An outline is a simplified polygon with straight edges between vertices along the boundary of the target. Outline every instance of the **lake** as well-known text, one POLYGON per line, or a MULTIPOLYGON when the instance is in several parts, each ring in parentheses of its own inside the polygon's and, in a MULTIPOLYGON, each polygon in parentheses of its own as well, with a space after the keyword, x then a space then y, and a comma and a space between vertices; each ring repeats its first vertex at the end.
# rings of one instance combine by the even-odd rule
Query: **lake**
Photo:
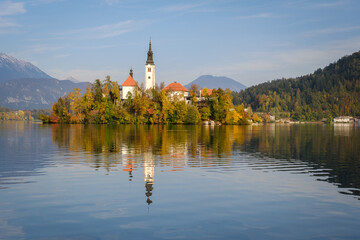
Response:
POLYGON ((145 126, 117 125, 46 125, 21 122, 0 122, 0 239, 360 239, 360 127, 352 125, 295 124, 291 125, 270 124, 261 126, 145 126))

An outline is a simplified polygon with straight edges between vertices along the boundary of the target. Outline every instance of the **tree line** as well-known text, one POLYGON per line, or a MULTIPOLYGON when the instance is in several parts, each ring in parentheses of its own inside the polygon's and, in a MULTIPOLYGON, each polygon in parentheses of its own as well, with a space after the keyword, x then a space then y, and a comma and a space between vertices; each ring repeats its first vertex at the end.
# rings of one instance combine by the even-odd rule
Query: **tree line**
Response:
POLYGON ((65 96, 60 98, 52 105, 50 117, 44 114, 40 114, 39 117, 44 123, 79 123, 88 124, 92 123, 103 124, 112 123, 135 124, 198 124, 202 121, 212 120, 224 124, 248 124, 249 120, 257 122, 261 121, 260 117, 252 113, 251 109, 246 109, 242 103, 234 107, 231 91, 229 89, 223 90, 220 88, 212 91, 211 95, 207 94, 207 89, 204 89, 205 98, 201 101, 198 100, 198 87, 194 84, 190 90, 191 104, 187 104, 184 100, 183 96, 175 96, 171 97, 169 91, 164 90, 162 85, 145 91, 143 87, 136 87, 133 94, 129 93, 126 99, 121 100, 119 87, 117 82, 112 81, 108 75, 105 80, 101 81, 98 79, 87 87, 85 93, 81 96, 81 90, 77 89, 65 96))
POLYGON ((49 115, 50 111, 46 109, 41 109, 35 110, 37 109, 29 110, 15 110, 7 108, 0 106, 0 120, 22 121, 33 121, 33 120, 38 118, 39 114, 45 115, 49 115))

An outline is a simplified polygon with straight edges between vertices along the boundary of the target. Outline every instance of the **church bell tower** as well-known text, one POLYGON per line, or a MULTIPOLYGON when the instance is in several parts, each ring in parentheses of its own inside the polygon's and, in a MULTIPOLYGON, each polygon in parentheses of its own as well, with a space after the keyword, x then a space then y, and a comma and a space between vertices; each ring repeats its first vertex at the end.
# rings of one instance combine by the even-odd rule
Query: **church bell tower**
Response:
POLYGON ((150 89, 155 87, 155 66, 153 58, 153 53, 151 47, 151 41, 150 39, 149 45, 149 49, 147 55, 147 60, 145 66, 145 90, 150 89))

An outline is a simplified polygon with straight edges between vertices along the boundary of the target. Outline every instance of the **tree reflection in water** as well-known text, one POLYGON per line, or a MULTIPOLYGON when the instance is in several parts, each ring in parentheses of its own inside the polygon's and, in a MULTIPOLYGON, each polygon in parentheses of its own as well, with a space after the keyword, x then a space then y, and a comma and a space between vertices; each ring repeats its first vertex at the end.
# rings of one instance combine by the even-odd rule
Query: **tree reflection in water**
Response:
POLYGON ((340 192, 359 196, 360 180, 360 128, 353 126, 336 126, 311 124, 293 125, 284 125, 271 124, 260 126, 218 126, 214 127, 174 125, 169 126, 157 125, 140 125, 136 126, 128 125, 51 125, 53 141, 61 148, 72 152, 74 162, 85 162, 94 169, 104 168, 108 172, 121 170, 129 172, 129 182, 133 177, 132 172, 140 167, 144 169, 145 193, 148 205, 152 203, 150 199, 154 185, 155 167, 161 167, 162 171, 177 171, 192 167, 203 167, 230 168, 240 163, 251 165, 253 169, 263 170, 267 169, 305 173, 318 177, 318 180, 327 181, 347 189, 340 192), (250 163, 241 154, 249 154, 255 156, 250 163))

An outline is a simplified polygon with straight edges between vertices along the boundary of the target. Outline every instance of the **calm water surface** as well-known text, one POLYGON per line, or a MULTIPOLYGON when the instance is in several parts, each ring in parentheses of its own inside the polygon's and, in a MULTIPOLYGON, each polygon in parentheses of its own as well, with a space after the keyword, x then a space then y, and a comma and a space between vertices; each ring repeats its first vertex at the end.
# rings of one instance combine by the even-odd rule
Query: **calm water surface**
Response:
POLYGON ((311 124, 299 125, 228 126, 215 127, 195 126, 122 126, 44 125, 19 122, 0 122, 0 239, 360 239, 360 127, 345 125, 332 126, 311 124))

